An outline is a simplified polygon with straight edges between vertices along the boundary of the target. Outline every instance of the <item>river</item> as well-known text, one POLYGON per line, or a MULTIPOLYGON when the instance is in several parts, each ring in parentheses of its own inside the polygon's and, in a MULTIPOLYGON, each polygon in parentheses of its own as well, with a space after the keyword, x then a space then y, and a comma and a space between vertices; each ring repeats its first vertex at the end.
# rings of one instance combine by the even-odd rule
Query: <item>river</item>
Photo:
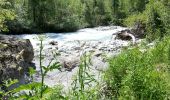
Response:
MULTIPOLYGON (((43 42, 45 43, 49 43, 49 41, 58 41, 59 43, 59 45, 63 45, 65 42, 79 40, 87 40, 85 41, 92 40, 110 40, 113 34, 117 32, 123 30, 128 28, 126 28, 118 26, 99 26, 101 27, 89 28, 81 29, 75 32, 65 33, 47 33, 43 34, 44 35, 48 38, 43 42)), ((30 39, 34 48, 37 48, 37 42, 40 42, 37 40, 37 36, 41 35, 41 34, 24 34, 22 35, 17 35, 17 37, 25 39, 30 39)))
MULTIPOLYGON (((116 26, 99 26, 101 27, 89 28, 81 29, 75 32, 67 33, 45 33, 46 38, 43 42, 43 44, 44 48, 43 53, 45 56, 45 58, 43 62, 43 65, 48 65, 48 64, 53 57, 51 52, 56 51, 60 53, 60 57, 59 55, 57 59, 61 63, 62 67, 64 67, 63 63, 68 63, 71 65, 67 67, 74 67, 70 70, 64 70, 68 68, 61 69, 64 71, 55 70, 51 72, 49 72, 45 78, 45 84, 49 85, 50 86, 54 86, 58 84, 64 85, 64 89, 68 89, 71 85, 73 76, 77 74, 79 63, 80 57, 83 51, 90 52, 94 52, 94 54, 92 57, 92 64, 91 68, 94 70, 88 71, 92 74, 94 74, 96 79, 100 81, 101 75, 101 71, 103 71, 108 68, 108 64, 101 55, 104 54, 108 55, 109 57, 117 54, 121 51, 121 47, 128 46, 129 42, 129 41, 116 40, 112 39, 116 34, 117 32, 122 30, 127 29, 127 28, 116 26), (56 41, 58 45, 50 45, 51 40, 52 41, 56 41)), ((39 58, 39 40, 36 38, 42 35, 42 34, 25 34, 21 35, 14 35, 17 37, 24 39, 30 39, 34 49, 35 57, 33 62, 35 63, 36 67, 37 73, 34 77, 35 82, 36 81, 40 81, 41 79, 40 75, 39 58)))

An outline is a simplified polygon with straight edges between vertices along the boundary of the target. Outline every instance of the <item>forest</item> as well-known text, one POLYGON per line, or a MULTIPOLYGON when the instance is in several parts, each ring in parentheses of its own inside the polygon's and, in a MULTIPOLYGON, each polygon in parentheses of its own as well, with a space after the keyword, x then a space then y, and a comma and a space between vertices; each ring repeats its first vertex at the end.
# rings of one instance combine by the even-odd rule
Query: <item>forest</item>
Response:
POLYGON ((0 100, 73 100, 170 100, 170 0, 0 0, 0 100), (21 78, 27 79, 25 83, 18 85, 21 78), (124 37, 117 37, 119 34, 128 35, 131 39, 124 37), (65 78, 61 79, 57 79, 60 75, 65 78), (63 84, 58 83, 62 81, 63 84))
POLYGON ((65 1, 61 0, 32 0, 0 0, 1 13, 0 18, 1 27, 1 31, 6 30, 6 27, 8 27, 8 32, 15 33, 31 33, 36 32, 34 33, 47 32, 64 32, 75 31, 82 28, 109 25, 119 25, 123 26, 132 27, 137 21, 144 25, 147 31, 152 34, 156 31, 160 35, 162 31, 164 35, 167 30, 169 23, 169 12, 170 7, 169 0, 137 0, 139 1, 133 0, 69 0, 65 1))

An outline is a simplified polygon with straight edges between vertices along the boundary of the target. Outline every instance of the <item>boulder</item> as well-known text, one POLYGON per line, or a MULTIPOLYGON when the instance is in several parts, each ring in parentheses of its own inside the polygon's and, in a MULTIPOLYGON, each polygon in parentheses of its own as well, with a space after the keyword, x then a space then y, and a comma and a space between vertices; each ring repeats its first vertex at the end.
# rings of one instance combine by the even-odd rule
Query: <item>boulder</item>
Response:
POLYGON ((29 39, 21 39, 23 40, 10 36, 4 35, 0 35, 0 77, 0 82, 9 78, 15 79, 19 79, 23 73, 24 73, 28 72, 28 68, 31 67, 35 66, 34 65, 32 62, 33 58, 34 58, 34 54, 33 47, 29 39))
POLYGON ((123 30, 117 33, 115 39, 128 40, 132 40, 133 46, 136 42, 136 38, 131 31, 132 30, 127 29, 125 30, 123 30))
MULTIPOLYGON (((136 22, 135 22, 134 26, 130 29, 128 29, 122 30, 116 33, 116 37, 114 38, 118 39, 127 40, 131 40, 132 39, 134 43, 135 38, 144 38, 146 36, 145 31, 146 26, 142 23, 143 22, 138 21, 136 22)), ((113 35, 115 35, 114 33, 113 35)))
POLYGON ((115 35, 117 36, 115 37, 116 39, 127 40, 131 40, 132 38, 128 35, 130 34, 127 34, 132 32, 128 29, 120 31, 115 35))
POLYGON ((70 71, 76 67, 79 66, 80 60, 80 58, 76 56, 71 56, 67 57, 60 57, 59 60, 60 64, 61 62, 62 68, 63 68, 68 71, 70 71))

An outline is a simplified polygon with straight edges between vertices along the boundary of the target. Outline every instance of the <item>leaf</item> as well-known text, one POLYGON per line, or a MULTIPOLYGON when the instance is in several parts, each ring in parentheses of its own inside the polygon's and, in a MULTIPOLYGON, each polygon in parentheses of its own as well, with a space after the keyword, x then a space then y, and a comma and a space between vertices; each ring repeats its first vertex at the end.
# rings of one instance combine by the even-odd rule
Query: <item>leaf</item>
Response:
POLYGON ((59 69, 61 65, 60 66, 59 62, 57 62, 55 63, 50 66, 49 67, 50 72, 51 71, 55 69, 59 69))
POLYGON ((48 69, 48 67, 44 66, 40 66, 44 69, 43 70, 47 71, 48 69))
POLYGON ((5 92, 2 91, 0 91, 0 95, 1 95, 5 92))
POLYGON ((23 100, 28 98, 30 97, 26 94, 21 94, 23 95, 19 95, 17 98, 17 100, 23 100))
POLYGON ((89 73, 87 72, 85 72, 87 76, 87 77, 96 82, 97 81, 94 77, 94 75, 89 75, 89 73))
POLYGON ((52 89, 47 86, 44 86, 44 88, 42 92, 44 93, 42 94, 48 94, 52 89))
POLYGON ((31 76, 35 74, 36 72, 36 71, 33 67, 29 67, 29 73, 31 76))
POLYGON ((26 90, 33 90, 33 88, 37 88, 41 87, 41 83, 35 82, 32 83, 24 85, 19 86, 21 87, 16 88, 13 90, 11 91, 15 93, 26 90))
POLYGON ((13 79, 10 79, 4 82, 6 87, 10 87, 12 85, 17 83, 19 81, 17 79, 11 80, 13 79))

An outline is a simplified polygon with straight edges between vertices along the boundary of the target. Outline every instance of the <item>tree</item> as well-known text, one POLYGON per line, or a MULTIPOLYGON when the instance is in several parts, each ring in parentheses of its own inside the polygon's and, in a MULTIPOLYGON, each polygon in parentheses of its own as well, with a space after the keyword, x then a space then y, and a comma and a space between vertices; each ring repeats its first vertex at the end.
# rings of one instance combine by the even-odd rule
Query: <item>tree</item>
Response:
POLYGON ((8 30, 6 24, 5 26, 5 22, 8 20, 11 20, 15 18, 15 14, 13 10, 11 8, 10 10, 11 3, 9 1, 5 0, 1 0, 0 3, 0 32, 3 31, 7 31, 8 30))
POLYGON ((146 24, 147 29, 148 33, 147 35, 148 35, 149 40, 152 40, 160 38, 160 39, 164 37, 167 33, 168 35, 169 27, 170 29, 169 23, 170 25, 169 19, 170 17, 168 7, 166 7, 162 1, 158 1, 150 0, 151 1, 147 4, 146 9, 144 13, 147 15, 145 16, 148 16, 146 24))

